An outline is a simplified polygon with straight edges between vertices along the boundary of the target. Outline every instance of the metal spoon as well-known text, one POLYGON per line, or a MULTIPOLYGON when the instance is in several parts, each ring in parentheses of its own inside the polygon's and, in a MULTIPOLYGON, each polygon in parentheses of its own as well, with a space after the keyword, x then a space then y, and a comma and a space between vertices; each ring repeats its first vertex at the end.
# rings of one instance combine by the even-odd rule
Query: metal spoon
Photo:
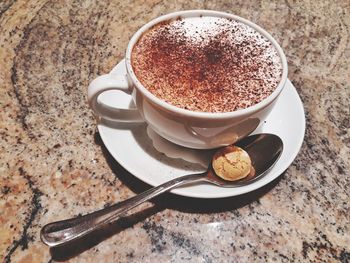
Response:
POLYGON ((231 188, 238 187, 250 184, 259 179, 269 171, 279 158, 283 150, 283 142, 278 136, 271 134, 259 134, 247 137, 235 145, 239 146, 247 152, 251 159, 253 168, 255 169, 254 175, 237 181, 227 181, 222 179, 217 176, 210 165, 206 172, 198 174, 191 174, 176 178, 158 186, 150 189, 129 199, 92 213, 79 217, 51 223, 44 226, 41 230, 41 240, 50 247, 54 247, 62 245, 82 237, 95 230, 107 224, 112 222, 129 210, 152 198, 181 185, 197 183, 208 183, 223 187, 231 188))

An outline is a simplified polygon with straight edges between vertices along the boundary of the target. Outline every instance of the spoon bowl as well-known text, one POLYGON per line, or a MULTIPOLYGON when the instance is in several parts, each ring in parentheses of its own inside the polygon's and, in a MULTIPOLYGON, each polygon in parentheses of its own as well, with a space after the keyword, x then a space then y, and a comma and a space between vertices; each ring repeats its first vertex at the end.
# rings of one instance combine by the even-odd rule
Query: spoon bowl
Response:
POLYGON ((247 176, 239 180, 231 181, 225 180, 216 175, 211 164, 205 174, 207 182, 218 186, 228 188, 241 187, 252 183, 260 179, 270 171, 281 155, 283 150, 283 143, 280 137, 276 135, 272 134, 258 134, 247 137, 234 145, 237 146, 245 150, 251 158, 253 171, 247 176))
POLYGON ((271 134, 258 134, 247 137, 236 144, 234 144, 247 152, 251 160, 253 171, 246 177, 236 181, 228 181, 218 177, 210 164, 208 170, 203 173, 186 175, 169 181, 148 190, 129 199, 86 215, 75 218, 50 223, 44 226, 41 230, 40 236, 43 243, 51 247, 60 246, 82 237, 93 231, 102 227, 112 222, 123 215, 128 211, 136 206, 176 187, 190 184, 207 183, 227 188, 240 187, 253 183, 261 178, 268 173, 279 158, 283 150, 283 142, 277 135, 271 134))

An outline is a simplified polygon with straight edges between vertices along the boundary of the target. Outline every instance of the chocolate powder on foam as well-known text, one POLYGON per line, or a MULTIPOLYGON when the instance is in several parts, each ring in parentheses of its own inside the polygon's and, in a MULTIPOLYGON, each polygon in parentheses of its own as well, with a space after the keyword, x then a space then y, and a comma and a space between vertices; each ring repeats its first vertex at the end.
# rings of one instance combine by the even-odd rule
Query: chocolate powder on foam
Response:
POLYGON ((282 71, 281 61, 275 48, 266 38, 256 31, 242 23, 225 18, 207 17, 190 18, 167 21, 155 26, 142 35, 132 50, 132 64, 135 74, 144 86, 157 97, 175 106, 193 111, 210 112, 229 112, 248 107, 259 102, 271 94, 280 82, 282 71))

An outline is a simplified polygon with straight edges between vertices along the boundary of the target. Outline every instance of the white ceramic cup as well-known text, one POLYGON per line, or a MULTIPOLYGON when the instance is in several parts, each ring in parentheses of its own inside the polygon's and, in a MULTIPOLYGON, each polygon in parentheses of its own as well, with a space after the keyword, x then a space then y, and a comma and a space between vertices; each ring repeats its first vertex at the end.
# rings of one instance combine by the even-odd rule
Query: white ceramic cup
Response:
POLYGON ((287 61, 283 51, 274 38, 264 30, 250 21, 234 15, 216 11, 202 10, 190 10, 172 13, 157 18, 144 25, 134 34, 129 43, 126 52, 125 59, 127 74, 125 75, 106 74, 98 77, 90 83, 88 90, 88 98, 89 104, 97 117, 104 119, 121 122, 137 122, 144 121, 157 133, 164 138, 176 144, 190 148, 201 149, 209 149, 231 144, 252 132, 267 116, 272 109, 275 102, 285 85, 287 78, 287 61), (247 108, 231 112, 218 113, 200 112, 189 111, 169 104, 155 96, 147 90, 137 78, 133 70, 131 62, 131 55, 133 47, 141 35, 150 28, 156 24, 163 21, 181 17, 198 17, 200 16, 208 16, 221 17, 233 19, 243 23, 255 29, 267 38, 273 45, 276 49, 281 59, 283 70, 281 80, 277 87, 269 96, 259 103, 247 108), (97 98, 103 92, 108 90, 119 90, 129 94, 132 98, 137 108, 126 109, 118 108, 118 104, 112 107, 106 105, 97 98))

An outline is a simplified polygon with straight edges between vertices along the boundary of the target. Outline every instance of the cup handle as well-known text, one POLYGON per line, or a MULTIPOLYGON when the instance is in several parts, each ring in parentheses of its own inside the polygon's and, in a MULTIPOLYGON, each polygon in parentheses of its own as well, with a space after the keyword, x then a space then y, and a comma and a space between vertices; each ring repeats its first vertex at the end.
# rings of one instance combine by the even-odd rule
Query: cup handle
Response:
POLYGON ((104 92, 110 90, 118 90, 124 92, 130 96, 131 89, 126 75, 105 74, 98 77, 91 82, 88 88, 88 99, 89 105, 95 114, 98 118, 102 118, 110 121, 127 122, 145 122, 136 108, 132 108, 126 109, 115 107, 111 107, 98 100, 99 95, 104 92))

